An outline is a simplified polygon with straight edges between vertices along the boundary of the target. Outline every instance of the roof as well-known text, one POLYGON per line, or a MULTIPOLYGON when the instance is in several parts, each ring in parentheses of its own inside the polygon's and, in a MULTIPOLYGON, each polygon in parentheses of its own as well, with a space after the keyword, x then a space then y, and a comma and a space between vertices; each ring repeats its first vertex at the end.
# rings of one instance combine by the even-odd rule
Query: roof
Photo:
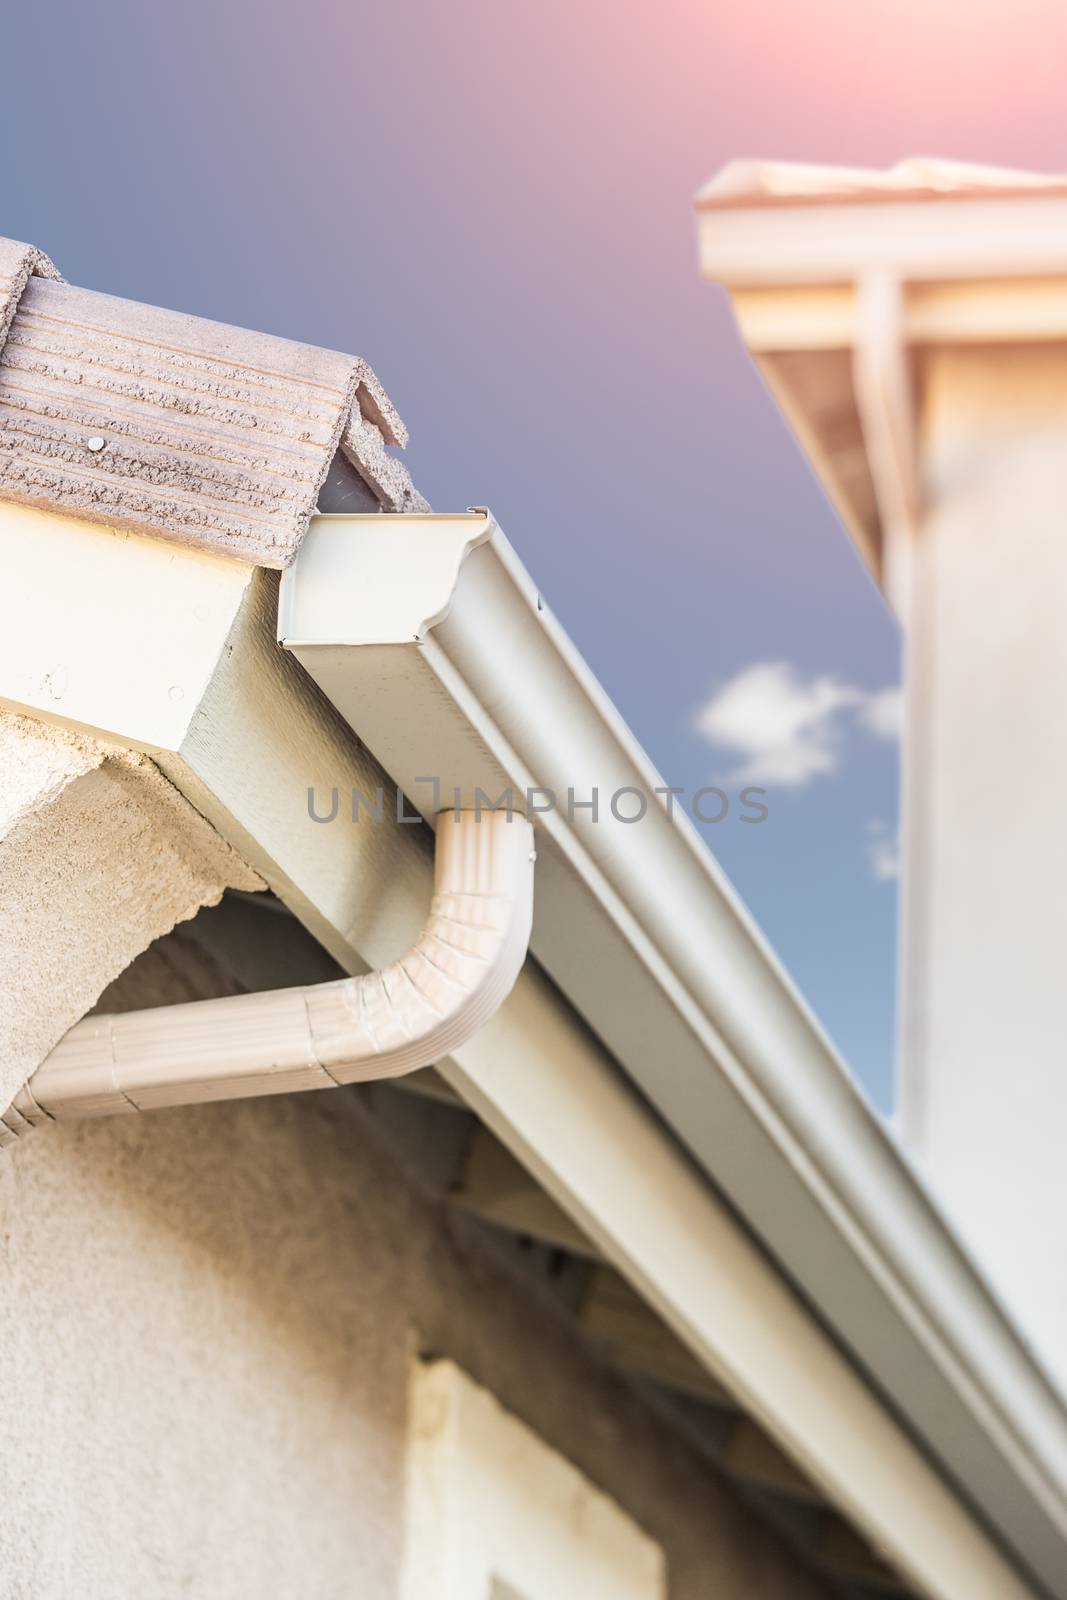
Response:
POLYGON ((1048 175, 915 158, 884 171, 748 161, 730 162, 696 196, 703 272, 731 289, 848 284, 873 269, 893 271, 904 282, 940 282, 1040 276, 1067 270, 1067 174, 1048 175))
MULTIPOLYGON (((874 577, 890 590, 893 584, 883 549, 887 529, 900 520, 877 481, 879 459, 896 457, 898 444, 912 432, 929 349, 942 343, 1029 342, 1067 336, 1067 177, 913 157, 885 171, 745 160, 728 163, 696 196, 701 270, 730 293, 740 332, 874 577), (894 418, 888 455, 878 442, 887 383, 893 392, 894 418), (891 346, 892 379, 878 368, 891 346)), ((898 488, 912 512, 916 487, 913 463, 905 459, 898 488)))
POLYGON ((408 432, 370 366, 356 357, 78 288, 63 282, 46 256, 32 246, 0 238, 0 497, 231 555, 260 566, 283 567, 294 557, 338 448, 387 509, 425 509, 404 466, 385 449, 406 444, 408 432))
POLYGON ((21 296, 31 275, 58 279, 55 267, 44 254, 32 246, 0 237, 0 347, 2 347, 21 296))
POLYGON ((1046 175, 1005 168, 921 157, 904 159, 887 170, 740 159, 728 163, 697 194, 698 209, 813 203, 872 201, 880 202, 922 199, 1009 197, 1018 193, 1067 194, 1067 175, 1046 175))

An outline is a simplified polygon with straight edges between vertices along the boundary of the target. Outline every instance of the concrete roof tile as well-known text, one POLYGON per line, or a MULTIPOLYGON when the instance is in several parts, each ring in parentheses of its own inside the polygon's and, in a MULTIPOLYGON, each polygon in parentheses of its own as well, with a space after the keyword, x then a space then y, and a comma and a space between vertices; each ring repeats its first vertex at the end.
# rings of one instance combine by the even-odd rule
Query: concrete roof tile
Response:
POLYGON ((21 295, 32 274, 58 279, 59 275, 49 259, 33 246, 0 237, 0 348, 2 348, 21 295))
POLYGON ((1067 192, 1067 175, 1036 173, 933 158, 909 158, 886 170, 740 159, 729 162, 697 193, 697 208, 740 208, 761 205, 928 199, 1067 192))
POLYGON ((372 481, 369 455, 352 459, 384 506, 391 506, 405 471, 385 453, 385 443, 404 444, 408 433, 371 368, 357 357, 69 286, 35 248, 0 239, 0 496, 237 556, 260 566, 282 567, 293 559, 345 430, 369 430, 380 442, 372 481))

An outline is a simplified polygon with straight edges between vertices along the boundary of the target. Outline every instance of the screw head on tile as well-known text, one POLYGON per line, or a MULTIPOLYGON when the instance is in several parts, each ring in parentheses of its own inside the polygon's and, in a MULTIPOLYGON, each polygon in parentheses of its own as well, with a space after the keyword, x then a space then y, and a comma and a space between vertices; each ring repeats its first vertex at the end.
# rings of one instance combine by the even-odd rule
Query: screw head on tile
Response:
POLYGON ((92 436, 86 442, 87 449, 94 454, 98 454, 104 451, 106 447, 106 440, 100 436, 92 436))

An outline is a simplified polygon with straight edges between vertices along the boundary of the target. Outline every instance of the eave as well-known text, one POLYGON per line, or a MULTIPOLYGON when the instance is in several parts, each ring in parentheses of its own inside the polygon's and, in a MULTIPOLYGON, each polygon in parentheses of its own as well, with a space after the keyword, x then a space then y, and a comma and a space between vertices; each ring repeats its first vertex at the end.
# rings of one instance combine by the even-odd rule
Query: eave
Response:
MULTIPOLYGON (((612 866, 596 841, 551 836, 544 823, 547 864, 537 954, 494 1019, 439 1069, 700 1361, 924 1594, 1007 1599, 1036 1592, 988 1530, 994 1526, 1063 1590, 1065 1423, 1061 1409, 846 1075, 721 876, 686 835, 657 825, 647 850, 631 836, 612 866), (905 1335, 922 1376, 927 1413, 901 1424, 904 1397, 871 1373, 905 1335), (650 1011, 640 1059, 603 1007, 634 978, 650 1011), (584 985, 567 942, 579 932, 608 964, 602 980, 584 985), (841 1328, 841 1288, 868 1330, 841 1328), (556 920, 566 905, 585 907, 577 931, 556 920), (954 1436, 935 1444, 930 1429, 945 1412, 954 1436), (657 918, 672 914, 684 949, 657 918), (659 1039, 659 1063, 647 1059, 648 1037, 659 1039)), ((0 636, 0 699, 146 750, 350 973, 388 962, 419 928, 429 891, 429 830, 400 824, 320 826, 307 817, 307 788, 357 790, 370 802, 384 774, 341 716, 275 641, 277 581, 273 574, 75 521, 1 506, 0 548, 16 581, 21 630, 0 636), (77 585, 55 582, 77 539, 91 551, 77 585), (170 581, 177 559, 193 563, 180 584, 170 581)), ((400 718, 406 677, 463 677, 448 688, 465 760, 501 731, 492 761, 551 783, 556 768, 577 785, 600 768, 655 777, 573 650, 537 606, 536 593, 488 516, 443 520, 458 532, 453 587, 421 614, 424 660, 408 655, 381 706, 400 718)), ((437 519, 376 517, 381 532, 433 538, 437 519)), ((365 563, 346 576, 369 593, 376 575, 365 563)), ((398 616, 411 596, 393 570, 398 616)), ((400 737, 389 761, 401 763, 411 741, 400 737)), ((363 711, 379 709, 364 683, 363 711)))
POLYGON ((608 795, 629 785, 652 795, 662 781, 550 613, 499 528, 486 513, 462 518, 317 518, 282 587, 279 634, 416 805, 433 811, 425 774, 437 774, 444 803, 540 786, 584 800, 599 786, 601 815, 558 807, 539 816, 539 875, 532 949, 541 964, 701 1166, 960 1481, 994 1484, 998 1518, 1014 1519, 1019 1547, 1030 1553, 1055 1524, 1050 1553, 1063 1535, 1064 1422, 1044 1378, 962 1254, 950 1229, 847 1073, 707 851, 680 817, 655 804, 638 826, 622 825, 609 813, 608 795), (988 1382, 992 1363, 1011 1395, 976 1403, 975 1378, 988 1382))
POLYGON ((1067 338, 1067 185, 1060 179, 928 163, 915 165, 930 181, 910 181, 907 167, 884 175, 782 165, 728 168, 696 198, 700 259, 703 275, 728 290, 743 338, 870 571, 906 625, 909 600, 907 545, 921 504, 920 472, 912 445, 922 404, 925 352, 942 344, 1008 344, 1067 338), (871 306, 891 302, 876 286, 890 285, 894 313, 889 322, 871 306), (886 353, 892 347, 894 371, 887 385, 880 387, 886 353))

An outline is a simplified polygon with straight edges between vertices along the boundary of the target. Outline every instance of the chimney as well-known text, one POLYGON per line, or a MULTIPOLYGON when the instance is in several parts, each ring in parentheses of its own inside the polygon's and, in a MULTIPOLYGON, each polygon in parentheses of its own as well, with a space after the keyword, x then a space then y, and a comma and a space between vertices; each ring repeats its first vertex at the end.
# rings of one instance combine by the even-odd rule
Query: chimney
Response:
POLYGON ((703 271, 730 291, 742 334, 904 630, 906 662, 898 1118, 904 1138, 978 1263, 1052 1373, 1067 1388, 1067 1251, 1059 1241, 1067 1214, 1067 616, 1067 180, 933 162, 907 162, 887 173, 750 164, 730 166, 697 198, 703 271))

